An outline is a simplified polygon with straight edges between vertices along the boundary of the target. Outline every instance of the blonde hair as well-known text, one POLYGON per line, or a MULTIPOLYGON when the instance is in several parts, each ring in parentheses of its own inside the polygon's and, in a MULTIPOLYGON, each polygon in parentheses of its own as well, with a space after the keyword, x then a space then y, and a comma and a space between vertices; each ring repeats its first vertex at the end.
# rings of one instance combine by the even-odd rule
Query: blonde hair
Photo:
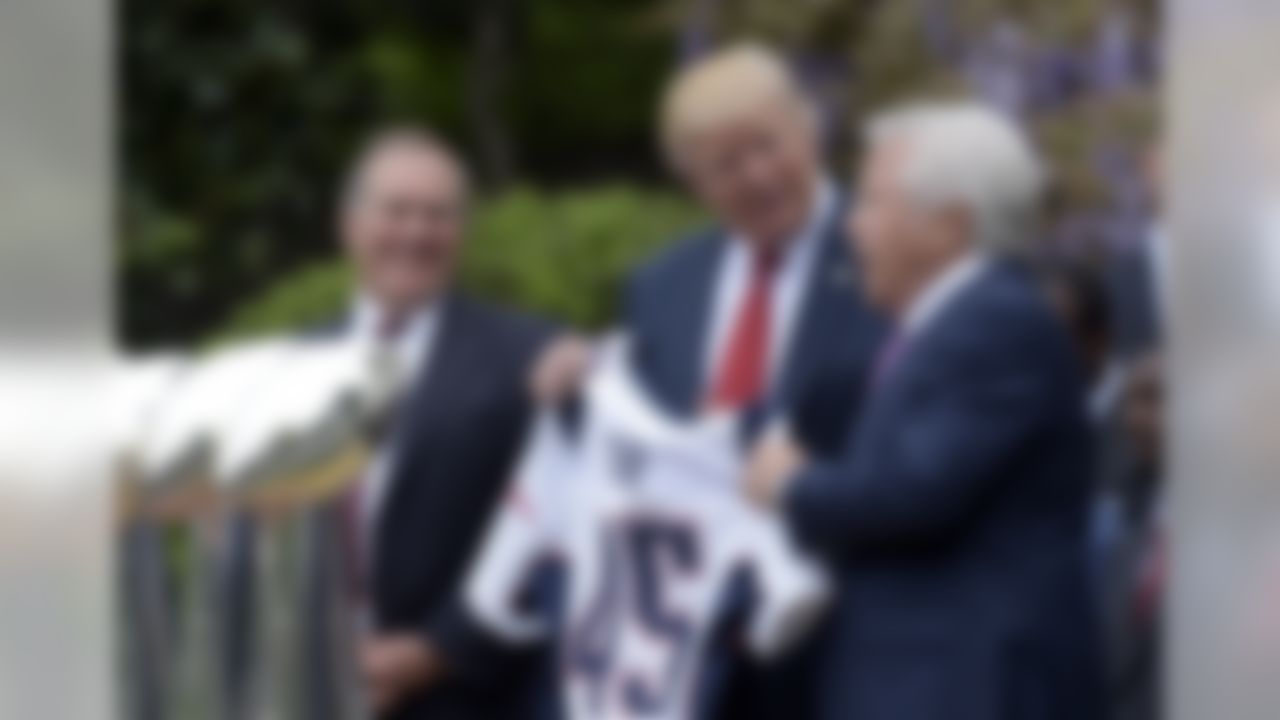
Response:
POLYGON ((813 108, 781 56, 770 48, 754 43, 740 43, 717 51, 697 61, 677 74, 667 87, 661 108, 660 127, 660 143, 669 162, 675 163, 681 146, 689 137, 771 103, 781 104, 795 109, 809 123, 817 122, 813 108))

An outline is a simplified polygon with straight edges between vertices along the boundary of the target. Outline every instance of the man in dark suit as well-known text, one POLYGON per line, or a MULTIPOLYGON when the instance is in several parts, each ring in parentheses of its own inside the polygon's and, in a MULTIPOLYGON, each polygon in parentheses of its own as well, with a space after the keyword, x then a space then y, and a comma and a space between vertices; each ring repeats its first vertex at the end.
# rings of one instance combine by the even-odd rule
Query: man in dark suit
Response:
POLYGON ((757 449, 744 484, 754 501, 783 513, 794 534, 838 567, 839 594, 823 678, 821 718, 872 720, 1069 720, 1100 717, 1096 630, 1086 578, 1085 523, 1089 489, 1089 453, 1082 380, 1069 340, 1043 296, 1015 256, 1031 234, 1041 170, 1023 134, 1004 117, 978 104, 957 102, 909 106, 874 121, 851 234, 857 241, 868 297, 896 321, 893 333, 880 355, 862 419, 852 432, 842 460, 810 462, 782 432, 771 433, 757 449))
POLYGON ((1134 247, 1119 250, 1109 261, 1107 282, 1111 302, 1116 310, 1116 353, 1122 360, 1130 360, 1161 345, 1164 312, 1159 263, 1167 252, 1167 238, 1160 227, 1154 225, 1145 239, 1134 247))
POLYGON ((1108 261, 1108 288, 1115 317, 1115 352, 1120 359, 1127 361, 1161 346, 1164 335, 1171 269, 1169 265, 1170 241, 1161 216, 1162 207, 1163 165, 1161 147, 1153 142, 1146 149, 1144 172, 1153 215, 1145 237, 1128 247, 1118 250, 1108 261))
POLYGON ((365 601, 368 633, 360 647, 359 668, 379 717, 429 720, 503 717, 520 698, 516 692, 495 693, 476 680, 478 671, 453 652, 457 621, 453 609, 462 576, 497 497, 504 486, 528 418, 526 383, 528 368, 546 333, 540 323, 471 300, 450 288, 453 271, 465 232, 467 181, 461 163, 444 144, 423 131, 408 128, 379 135, 360 158, 344 198, 341 236, 354 268, 359 292, 340 331, 381 344, 408 382, 408 391, 371 465, 345 502, 365 601))
MULTIPOLYGON (((718 220, 719 226, 683 239, 635 273, 627 287, 622 325, 634 342, 638 375, 658 401, 685 417, 711 409, 745 409, 760 419, 803 414, 807 440, 814 451, 835 450, 857 408, 855 393, 869 367, 883 328, 882 320, 863 302, 854 260, 842 232, 843 203, 823 167, 816 113, 781 59, 762 47, 738 46, 716 53, 687 68, 671 85, 663 111, 662 141, 674 169, 718 220), (817 395, 813 389, 827 387, 827 377, 849 391, 838 397, 817 395)), ((745 669, 726 694, 734 701, 719 712, 726 717, 805 717, 816 651, 803 648, 796 657, 771 668, 745 669)), ((590 351, 584 342, 569 340, 557 343, 540 362, 534 385, 544 400, 556 400, 582 376, 590 351)))
POLYGON ((1121 431, 1130 450, 1117 482, 1099 500, 1099 519, 1095 539, 1099 562, 1101 607, 1108 662, 1108 688, 1113 720, 1152 720, 1161 717, 1161 616, 1167 588, 1167 508, 1164 465, 1164 384, 1160 356, 1153 352, 1134 359, 1128 374, 1120 409, 1121 431))

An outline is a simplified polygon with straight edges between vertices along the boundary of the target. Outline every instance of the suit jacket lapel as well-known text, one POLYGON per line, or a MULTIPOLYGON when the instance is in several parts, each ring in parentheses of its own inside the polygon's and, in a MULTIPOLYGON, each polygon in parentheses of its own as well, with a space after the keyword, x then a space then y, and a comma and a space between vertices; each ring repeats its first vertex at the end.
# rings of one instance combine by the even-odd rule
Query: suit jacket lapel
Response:
POLYGON ((724 233, 718 233, 705 251, 696 255, 672 290, 673 295, 670 299, 672 311, 664 314, 662 321, 665 325, 666 345, 673 353, 666 378, 660 382, 664 387, 656 388, 673 410, 684 413, 694 412, 701 401, 703 393, 705 339, 709 328, 713 293, 717 284, 717 276, 726 245, 724 233))
POLYGON ((783 358, 777 381, 772 390, 768 404, 772 407, 788 402, 801 389, 797 386, 803 378, 812 376, 815 366, 824 355, 821 348, 832 341, 831 329, 860 322, 852 299, 857 296, 857 274, 845 242, 840 219, 843 215, 842 209, 829 218, 821 240, 822 246, 816 254, 809 272, 805 294, 797 314, 793 339, 783 358))
POLYGON ((468 358, 468 325, 465 320, 465 300, 451 295, 445 297, 441 308, 440 327, 410 387, 406 393, 404 402, 409 406, 401 409, 397 424, 395 441, 406 435, 414 436, 440 413, 427 413, 429 408, 438 407, 449 398, 451 389, 457 387, 458 377, 465 375, 468 358))
MULTIPOLYGON (((402 399, 391 429, 391 465, 381 509, 382 516, 378 522, 380 528, 390 527, 387 517, 403 504, 397 501, 411 488, 414 479, 406 476, 418 462, 414 455, 417 439, 430 432, 433 426, 449 416, 446 409, 453 402, 457 388, 465 387, 468 363, 473 362, 469 348, 469 327, 465 317, 465 300, 451 295, 445 297, 441 309, 440 327, 416 377, 402 399)), ((378 545, 381 550, 388 548, 386 540, 380 537, 378 545)))
POLYGON ((1013 260, 993 259, 938 309, 937 314, 931 318, 912 336, 905 339, 900 359, 888 373, 883 383, 886 389, 895 388, 901 383, 895 382, 898 377, 910 377, 917 373, 921 363, 928 363, 941 354, 934 346, 940 343, 950 342, 946 339, 966 325, 958 320, 972 313, 971 306, 978 302, 993 284, 1003 282, 1011 275, 1022 272, 1013 260))

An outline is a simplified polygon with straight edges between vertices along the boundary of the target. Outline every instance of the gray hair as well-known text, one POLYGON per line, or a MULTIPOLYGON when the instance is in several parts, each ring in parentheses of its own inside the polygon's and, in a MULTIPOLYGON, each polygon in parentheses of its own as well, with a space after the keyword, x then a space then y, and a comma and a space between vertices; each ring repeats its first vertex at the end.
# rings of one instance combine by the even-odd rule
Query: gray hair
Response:
POLYGON ((905 141, 907 155, 901 178, 903 189, 919 203, 932 208, 957 204, 971 211, 975 226, 975 243, 987 250, 1006 254, 1024 251, 1032 238, 1045 178, 1044 168, 1025 133, 1010 118, 988 106, 975 101, 916 102, 890 109, 873 117, 867 125, 867 141, 872 146, 891 141, 905 141))
POLYGON ((470 178, 466 166, 454 148, 432 131, 421 126, 404 125, 384 128, 375 132, 361 146, 344 181, 341 191, 341 203, 343 208, 350 208, 361 197, 368 172, 377 160, 390 153, 403 152, 425 153, 442 159, 457 175, 462 194, 465 199, 470 193, 470 178))

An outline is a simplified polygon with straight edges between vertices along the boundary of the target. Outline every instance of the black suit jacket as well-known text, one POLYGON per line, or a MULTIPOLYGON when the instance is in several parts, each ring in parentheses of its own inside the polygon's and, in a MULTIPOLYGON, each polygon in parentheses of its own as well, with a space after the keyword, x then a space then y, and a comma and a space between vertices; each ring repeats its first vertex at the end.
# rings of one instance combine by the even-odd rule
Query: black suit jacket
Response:
MULTIPOLYGON (((413 384, 392 428, 393 470, 377 522, 372 595, 375 622, 379 630, 421 632, 435 639, 457 635, 456 598, 494 503, 505 486, 531 412, 525 387, 529 364, 549 334, 547 325, 452 294, 444 302, 440 327, 424 371, 413 384)), ((502 717, 518 699, 513 693, 493 693, 466 664, 451 657, 451 671, 443 682, 391 715, 398 720, 502 717)))
MULTIPOLYGON (((389 431, 394 463, 376 527, 376 554, 370 595, 377 630, 422 633, 443 647, 450 670, 445 680, 389 716, 392 720, 502 719, 523 708, 525 693, 536 689, 544 659, 535 653, 518 655, 486 643, 486 637, 470 628, 455 609, 464 572, 518 450, 530 412, 525 385, 529 363, 549 335, 549 325, 454 294, 443 299, 441 323, 423 371, 415 378, 389 431), (489 682, 503 681, 502 692, 492 692, 489 682)), ((316 509, 305 520, 314 559, 306 572, 309 591, 300 608, 304 621, 302 699, 306 716, 318 720, 337 717, 341 683, 328 656, 334 649, 315 645, 330 636, 325 591, 334 581, 326 556, 344 511, 338 505, 316 509)), ((254 663, 252 638, 258 621, 253 612, 256 530, 248 515, 237 513, 229 519, 226 552, 221 564, 224 617, 219 618, 228 702, 236 709, 251 698, 246 670, 254 663)), ((312 330, 307 334, 320 340, 346 331, 345 319, 312 330)))
POLYGON ((1154 268, 1147 244, 1119 252, 1111 259, 1107 277, 1110 305, 1113 317, 1113 348, 1121 358, 1131 358, 1159 346, 1162 341, 1164 320, 1161 316, 1154 268))
POLYGON ((788 518, 796 534, 834 560, 841 584, 824 675, 822 718, 872 720, 1071 720, 1100 717, 1097 630, 1088 590, 1085 559, 1085 523, 1089 491, 1089 436, 1084 413, 1084 391, 1070 342, 1033 284, 1015 265, 998 263, 986 269, 908 342, 899 362, 877 381, 842 461, 813 467, 799 477, 787 497, 788 518))

